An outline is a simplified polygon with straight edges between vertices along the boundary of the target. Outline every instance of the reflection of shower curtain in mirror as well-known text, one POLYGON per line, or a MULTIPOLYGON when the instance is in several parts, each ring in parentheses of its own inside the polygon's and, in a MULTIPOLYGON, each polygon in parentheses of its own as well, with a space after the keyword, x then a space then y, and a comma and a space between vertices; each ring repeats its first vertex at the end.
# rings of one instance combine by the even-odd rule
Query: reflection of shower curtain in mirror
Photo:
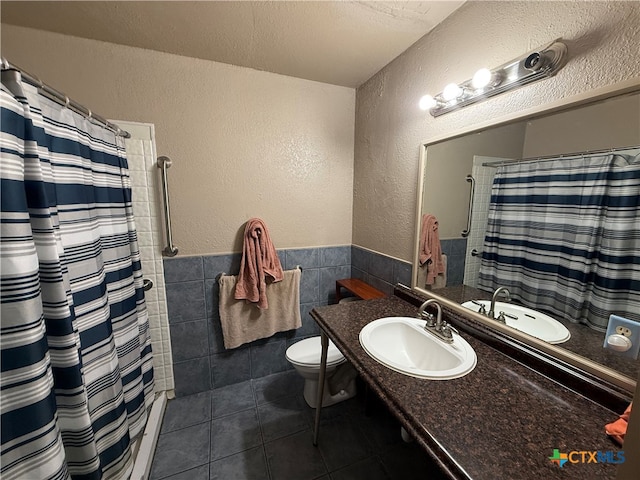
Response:
POLYGON ((1 108, 2 133, 1 184, 2 205, 1 270, 1 332, 2 442, 0 475, 3 479, 128 478, 132 465, 130 439, 144 428, 147 408, 153 400, 153 375, 149 328, 142 284, 142 275, 131 201, 131 190, 122 138, 40 95, 35 87, 22 83, 19 73, 11 71, 2 73, 1 108))
POLYGON ((512 297, 531 307, 549 311, 566 320, 584 323, 597 329, 605 329, 611 313, 640 321, 640 155, 602 154, 596 155, 507 164, 499 167, 494 180, 478 288, 491 292, 500 286, 508 286, 512 297))

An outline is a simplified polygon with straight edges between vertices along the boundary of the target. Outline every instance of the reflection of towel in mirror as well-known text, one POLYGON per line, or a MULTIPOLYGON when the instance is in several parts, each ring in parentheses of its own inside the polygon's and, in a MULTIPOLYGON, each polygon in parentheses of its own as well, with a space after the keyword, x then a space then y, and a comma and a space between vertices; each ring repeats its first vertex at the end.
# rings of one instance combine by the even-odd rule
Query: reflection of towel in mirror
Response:
POLYGON ((418 270, 417 286, 430 290, 433 290, 443 288, 447 286, 447 255, 442 253, 442 259, 444 268, 444 272, 438 275, 432 285, 428 285, 426 282, 427 274, 427 265, 421 265, 418 270))
POLYGON ((252 218, 246 224, 244 234, 244 240, 242 260, 235 292, 235 300, 245 299, 253 303, 257 303, 258 308, 267 309, 268 305, 266 290, 266 275, 270 276, 273 282, 280 282, 283 278, 283 270, 275 248, 272 243, 266 226, 260 218, 252 218))
POLYGON ((438 221, 435 216, 428 214, 424 214, 422 218, 422 225, 419 243, 419 262, 421 266, 426 264, 427 271, 425 285, 433 285, 438 275, 445 273, 445 269, 442 257, 442 253, 438 230, 438 221))
POLYGON ((266 284, 266 291, 269 296, 269 309, 259 309, 253 304, 242 301, 237 301, 234 297, 234 291, 238 277, 222 275, 219 280, 219 311, 225 349, 230 349, 255 340, 272 336, 276 332, 301 328, 300 301, 299 288, 301 273, 300 269, 284 271, 282 282, 266 284))
POLYGON ((632 407, 632 404, 629 404, 624 413, 615 421, 604 426, 606 434, 613 438, 615 440, 621 445, 623 445, 625 435, 627 430, 628 424, 629 419, 632 407))

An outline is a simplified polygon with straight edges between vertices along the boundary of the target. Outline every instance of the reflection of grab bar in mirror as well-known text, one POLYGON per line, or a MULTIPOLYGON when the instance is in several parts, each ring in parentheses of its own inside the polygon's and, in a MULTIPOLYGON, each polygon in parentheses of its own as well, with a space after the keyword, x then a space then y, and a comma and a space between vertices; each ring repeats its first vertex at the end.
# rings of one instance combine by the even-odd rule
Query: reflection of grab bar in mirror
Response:
POLYGON ((163 194, 164 212, 166 228, 166 232, 167 246, 163 249, 162 254, 171 257, 175 256, 178 252, 178 248, 173 245, 172 237, 170 212, 168 192, 167 170, 172 164, 171 158, 164 156, 160 156, 158 159, 157 165, 162 171, 162 180, 163 194))
POLYGON ((472 212, 474 196, 475 188, 475 180, 470 174, 466 176, 466 181, 471 183, 471 187, 469 199, 468 214, 467 221, 467 225, 466 229, 461 232, 462 237, 466 237, 469 235, 471 228, 472 212))

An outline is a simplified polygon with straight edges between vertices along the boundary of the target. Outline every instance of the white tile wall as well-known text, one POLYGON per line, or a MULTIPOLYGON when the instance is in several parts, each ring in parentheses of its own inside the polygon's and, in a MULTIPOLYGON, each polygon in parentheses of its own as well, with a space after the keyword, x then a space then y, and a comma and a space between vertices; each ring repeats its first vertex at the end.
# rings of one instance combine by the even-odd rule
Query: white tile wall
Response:
POLYGON ((474 159, 472 171, 472 175, 476 181, 474 196, 471 226, 471 230, 467 240, 467 249, 465 265, 464 284, 477 288, 481 259, 480 255, 473 257, 470 252, 475 248, 478 252, 482 252, 487 223, 493 179, 496 169, 489 167, 483 167, 481 164, 489 160, 496 160, 486 157, 478 157, 474 159))
POLYGON ((131 138, 126 140, 126 149, 132 186, 133 206, 144 277, 150 279, 155 286, 144 294, 148 312, 152 342, 155 385, 156 391, 167 391, 168 398, 173 398, 174 383, 170 337, 166 301, 163 265, 161 253, 163 239, 157 219, 160 214, 160 189, 155 146, 154 125, 114 120, 116 124, 131 134, 131 138))

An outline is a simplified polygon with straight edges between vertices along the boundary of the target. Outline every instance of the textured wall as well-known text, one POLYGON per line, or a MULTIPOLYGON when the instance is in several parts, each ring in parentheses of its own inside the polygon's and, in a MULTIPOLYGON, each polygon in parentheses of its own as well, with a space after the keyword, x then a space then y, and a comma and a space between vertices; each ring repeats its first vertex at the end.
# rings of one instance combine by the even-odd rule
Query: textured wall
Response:
POLYGON ((523 146, 523 157, 542 156, 552 154, 604 149, 608 148, 640 145, 640 94, 636 93, 632 95, 625 95, 592 105, 556 114, 546 119, 537 119, 527 122, 526 133, 523 146))
POLYGON ((640 4, 636 2, 468 2, 444 22, 373 77, 357 90, 354 180, 354 220, 353 243, 400 259, 411 260, 413 255, 419 151, 421 143, 515 112, 635 77, 640 76, 640 28, 640 4), (569 48, 570 59, 567 65, 554 77, 435 119, 417 108, 418 99, 426 93, 437 94, 449 81, 462 82, 483 66, 494 67, 561 36, 569 48))
POLYGON ((270 229, 272 240, 278 248, 351 244, 354 114, 355 90, 223 64, 6 25, 2 25, 2 53, 7 59, 105 117, 155 124, 158 154, 170 156, 175 161, 169 172, 174 241, 182 254, 209 254, 239 251, 242 223, 254 216, 263 218, 270 229))

